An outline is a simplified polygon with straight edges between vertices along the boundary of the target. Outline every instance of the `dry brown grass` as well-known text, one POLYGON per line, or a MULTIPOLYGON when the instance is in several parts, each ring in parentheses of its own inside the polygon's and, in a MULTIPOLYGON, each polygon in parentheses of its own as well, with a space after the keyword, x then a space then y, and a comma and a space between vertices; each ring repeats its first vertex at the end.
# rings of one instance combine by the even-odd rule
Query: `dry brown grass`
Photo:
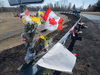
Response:
POLYGON ((0 19, 2 22, 0 24, 0 34, 6 33, 12 31, 17 30, 23 27, 21 26, 23 25, 21 19, 18 17, 14 17, 15 14, 18 14, 16 13, 0 13, 0 19))
POLYGON ((82 14, 87 14, 96 15, 100 16, 100 12, 82 12, 82 14))

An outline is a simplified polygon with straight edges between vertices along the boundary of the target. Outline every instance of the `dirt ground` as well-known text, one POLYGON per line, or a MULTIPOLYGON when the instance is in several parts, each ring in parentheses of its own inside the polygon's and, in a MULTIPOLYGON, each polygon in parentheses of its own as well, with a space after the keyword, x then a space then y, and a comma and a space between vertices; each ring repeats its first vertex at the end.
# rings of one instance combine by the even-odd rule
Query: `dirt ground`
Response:
POLYGON ((19 33, 10 37, 8 37, 2 40, 0 40, 0 52, 7 49, 14 47, 18 45, 22 44, 24 43, 20 40, 22 40, 21 37, 21 33, 19 33))
POLYGON ((96 15, 100 16, 100 12, 80 12, 83 14, 87 14, 96 15))
POLYGON ((14 15, 18 14, 16 13, 0 13, 0 19, 2 22, 0 24, 0 34, 6 33, 12 31, 17 30, 21 28, 22 28, 23 24, 20 18, 18 17, 14 17, 14 15))
MULTIPOLYGON (((65 43, 66 48, 67 48, 74 53, 77 53, 77 60, 75 66, 73 70, 73 74, 71 75, 100 75, 100 64, 99 66, 100 60, 100 45, 99 47, 100 41, 100 37, 99 39, 100 35, 99 36, 100 32, 97 31, 100 31, 99 27, 98 29, 98 24, 95 25, 95 23, 91 21, 86 18, 82 17, 82 21, 90 28, 86 29, 80 29, 84 32, 82 34, 78 34, 80 35, 72 40, 69 38, 66 44, 65 43)), ((1 52, 0 53, 0 75, 18 75, 17 70, 18 67, 24 63, 25 51, 25 47, 23 44, 21 45, 8 49, 1 52)), ((55 42, 55 43, 59 41, 63 36, 72 26, 75 22, 76 20, 77 22, 78 18, 74 16, 66 14, 66 16, 67 16, 72 20, 68 22, 63 23, 65 24, 63 25, 69 25, 62 30, 64 31, 55 31, 47 35, 48 36, 52 37, 53 36, 56 34, 58 34, 54 37, 53 42, 55 42)), ((55 75, 69 75, 71 74, 63 73, 60 73, 58 74, 55 75)), ((53 72, 55 71, 50 70, 49 69, 50 73, 49 75, 53 75, 53 72)), ((44 71, 45 72, 47 69, 44 71)))

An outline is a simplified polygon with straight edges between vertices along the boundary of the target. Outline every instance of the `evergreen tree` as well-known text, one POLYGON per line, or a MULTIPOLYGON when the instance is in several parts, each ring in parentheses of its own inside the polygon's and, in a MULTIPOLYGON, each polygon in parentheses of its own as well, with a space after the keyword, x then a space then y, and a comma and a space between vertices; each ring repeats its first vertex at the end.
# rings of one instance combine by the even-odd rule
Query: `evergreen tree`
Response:
POLYGON ((74 11, 76 8, 75 3, 72 8, 74 11))

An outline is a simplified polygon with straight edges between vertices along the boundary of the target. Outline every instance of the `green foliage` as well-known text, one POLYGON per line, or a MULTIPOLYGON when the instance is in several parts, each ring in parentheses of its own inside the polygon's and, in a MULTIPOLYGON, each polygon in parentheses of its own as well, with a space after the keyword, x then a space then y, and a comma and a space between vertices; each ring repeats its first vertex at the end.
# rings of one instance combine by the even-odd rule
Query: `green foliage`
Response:
POLYGON ((34 50, 39 51, 37 50, 42 50, 45 46, 45 40, 41 38, 39 38, 35 43, 34 50))
POLYGON ((46 40, 50 40, 50 37, 47 37, 46 40))
POLYGON ((96 8, 95 9, 96 11, 100 11, 100 2, 99 0, 96 4, 96 8))
POLYGON ((72 8, 73 10, 76 9, 75 3, 72 8))
POLYGON ((48 75, 49 73, 49 71, 47 71, 47 72, 42 75, 48 75))
POLYGON ((100 2, 98 2, 97 5, 97 7, 100 7, 100 2))
POLYGON ((36 17, 38 17, 38 13, 37 12, 36 17))
POLYGON ((29 25, 28 23, 27 25, 29 25))
POLYGON ((25 32, 28 32, 30 29, 32 31, 34 28, 34 23, 33 25, 27 24, 25 27, 25 32))
POLYGON ((41 22, 42 25, 44 22, 41 22))

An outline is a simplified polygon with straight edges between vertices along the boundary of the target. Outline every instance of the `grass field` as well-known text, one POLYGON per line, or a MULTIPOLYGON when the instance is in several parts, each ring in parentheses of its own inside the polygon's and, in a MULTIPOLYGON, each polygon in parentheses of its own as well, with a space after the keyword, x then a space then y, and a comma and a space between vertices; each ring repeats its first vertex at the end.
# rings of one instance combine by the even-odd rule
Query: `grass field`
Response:
POLYGON ((18 17, 14 17, 15 14, 18 14, 16 13, 0 13, 0 19, 2 22, 0 24, 0 34, 2 34, 12 31, 17 30, 21 28, 22 28, 23 25, 21 19, 18 17))
POLYGON ((82 14, 87 14, 96 15, 100 16, 100 12, 82 12, 82 14))

